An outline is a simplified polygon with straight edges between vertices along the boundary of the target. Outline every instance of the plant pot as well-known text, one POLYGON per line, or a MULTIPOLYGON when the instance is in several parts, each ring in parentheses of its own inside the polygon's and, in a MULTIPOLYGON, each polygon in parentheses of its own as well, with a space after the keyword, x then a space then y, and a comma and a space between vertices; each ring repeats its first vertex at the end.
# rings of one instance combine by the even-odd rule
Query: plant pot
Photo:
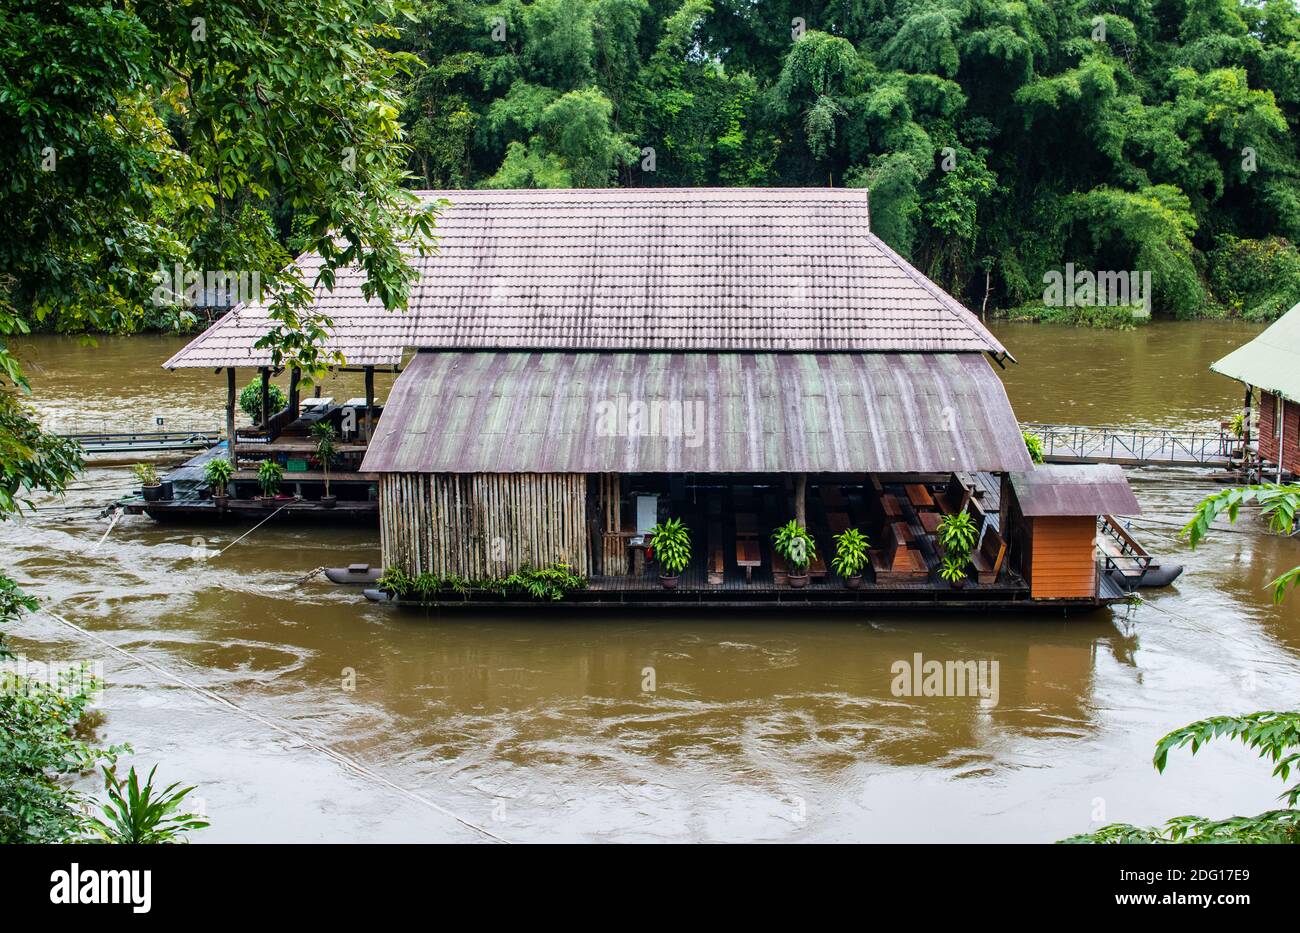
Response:
POLYGON ((338 500, 336 495, 322 495, 319 501, 320 507, 324 509, 333 509, 335 506, 338 500))
POLYGON ((160 499, 164 501, 171 501, 174 497, 174 489, 172 481, 164 481, 160 483, 160 499))
POLYGON ((664 589, 671 590, 677 589, 679 577, 675 574, 672 575, 660 574, 659 579, 664 589))
POLYGON ((145 501, 152 502, 159 502, 162 498, 162 493, 163 489, 161 484, 150 485, 142 486, 142 495, 145 501))
POLYGON ((257 497, 257 500, 263 508, 274 508, 280 500, 275 496, 266 496, 265 495, 257 497))
POLYGON ((789 572, 787 578, 787 582, 791 588, 803 588, 808 584, 809 576, 806 570, 798 573, 793 571, 789 572))
POLYGON ((218 511, 221 512, 227 510, 230 498, 228 494, 222 494, 220 495, 213 495, 212 499, 215 504, 218 511))
POLYGON ((958 590, 962 589, 968 584, 968 578, 964 577, 964 576, 955 580, 949 581, 952 588, 958 590))
POLYGON ((860 588, 862 584, 862 574, 855 574, 844 578, 844 583, 846 588, 856 590, 860 588))

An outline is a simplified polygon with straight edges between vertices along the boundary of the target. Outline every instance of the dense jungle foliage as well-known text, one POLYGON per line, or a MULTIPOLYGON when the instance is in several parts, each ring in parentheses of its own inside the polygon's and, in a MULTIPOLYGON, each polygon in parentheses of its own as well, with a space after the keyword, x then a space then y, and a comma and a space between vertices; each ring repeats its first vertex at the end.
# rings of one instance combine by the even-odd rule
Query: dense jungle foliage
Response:
POLYGON ((1300 161, 1291 132, 1300 118, 1300 15, 1293 0, 846 0, 826 3, 726 0, 546 0, 498 3, 422 3, 418 22, 404 26, 401 44, 428 65, 406 88, 402 119, 413 147, 409 167, 426 187, 644 185, 868 186, 876 232, 971 308, 1011 308, 1040 301, 1045 272, 1071 262, 1084 269, 1152 270, 1156 312, 1180 316, 1227 314, 1270 320, 1300 299, 1300 161))
POLYGON ((45 329, 118 331, 188 322, 182 307, 149 302, 153 272, 180 260, 201 269, 259 269, 284 307, 280 341, 288 358, 317 365, 302 337, 317 324, 277 272, 293 251, 325 247, 332 265, 361 261, 387 305, 401 306, 407 284, 392 245, 403 236, 429 234, 428 221, 392 188, 644 185, 866 186, 871 190, 873 224, 883 238, 974 309, 1042 308, 1043 274, 1069 263, 1092 270, 1151 270, 1156 313, 1272 319, 1300 298, 1300 158, 1291 132, 1300 116, 1300 15, 1294 0, 842 0, 829 3, 732 0, 284 0, 0 2, 0 213, 10 234, 0 239, 0 281, 10 318, 45 329))

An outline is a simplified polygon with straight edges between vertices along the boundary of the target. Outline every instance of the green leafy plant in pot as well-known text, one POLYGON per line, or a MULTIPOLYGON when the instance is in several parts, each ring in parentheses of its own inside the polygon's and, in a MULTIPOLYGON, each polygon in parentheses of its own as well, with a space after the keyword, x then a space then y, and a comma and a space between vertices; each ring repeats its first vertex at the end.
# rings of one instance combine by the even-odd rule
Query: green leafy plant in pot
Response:
POLYGON ((141 463, 132 466, 132 472, 136 479, 141 485, 141 494, 146 501, 155 502, 162 499, 162 486, 154 466, 148 463, 141 463))
POLYGON ((225 509, 229 500, 228 485, 234 473, 234 468, 230 460, 224 457, 220 457, 208 461, 204 469, 204 478, 212 486, 212 498, 219 509, 225 509))
POLYGON ((943 517, 936 528, 936 535, 942 551, 942 560, 939 572, 940 577, 956 588, 965 585, 972 552, 978 535, 979 530, 969 512, 964 511, 943 517))
POLYGON ((862 573, 868 562, 869 540, 857 528, 850 528, 832 538, 836 545, 836 554, 832 561, 832 568, 844 579, 846 588, 855 589, 861 587, 862 573))
POLYGON ((661 568, 660 579, 665 589, 676 589, 679 575, 689 564, 691 553, 691 542, 688 528, 680 520, 674 518, 655 525, 650 532, 650 542, 661 568))
POLYGON ((259 501, 265 506, 269 507, 275 504, 284 473, 283 468, 273 460, 263 460, 260 465, 257 472, 257 481, 263 494, 259 501))
POLYGON ((330 472, 332 461, 337 452, 336 435, 332 424, 321 421, 311 427, 311 434, 316 440, 316 449, 324 479, 324 492, 319 502, 322 508, 330 509, 334 508, 338 498, 330 493, 330 472))
POLYGON ((1044 463, 1044 453, 1042 439, 1035 434, 1028 432, 1022 432, 1027 451, 1033 463, 1037 465, 1044 463))
POLYGON ((776 551, 784 557, 788 565, 789 571, 787 581, 792 588, 806 587, 808 580, 807 568, 816 555, 815 541, 805 528, 794 519, 789 521, 775 530, 772 537, 776 551))

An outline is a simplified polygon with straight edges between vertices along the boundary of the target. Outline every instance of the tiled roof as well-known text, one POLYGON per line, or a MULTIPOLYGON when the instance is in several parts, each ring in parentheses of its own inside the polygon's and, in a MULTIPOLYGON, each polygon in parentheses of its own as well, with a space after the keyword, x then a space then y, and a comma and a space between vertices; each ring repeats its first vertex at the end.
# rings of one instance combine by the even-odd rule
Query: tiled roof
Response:
POLYGON ((1028 471, 1011 473, 1011 482, 1023 515, 1031 517, 1042 516, 1138 515, 1142 510, 1120 466, 1113 464, 1055 464, 1037 466, 1028 471))
POLYGON ((1032 464, 1002 385, 985 358, 977 354, 879 353, 778 354, 473 352, 425 352, 414 355, 394 385, 361 469, 368 472, 472 473, 551 472, 791 473, 926 472, 1027 470, 1032 464))
MULTIPOLYGON (((379 303, 361 298, 362 273, 355 269, 339 272, 333 292, 318 291, 317 306, 334 319, 332 347, 342 351, 350 365, 397 365, 406 348, 709 351, 879 351, 1006 352, 973 314, 920 274, 870 232, 865 189, 698 189, 682 188, 423 192, 426 197, 450 200, 438 223, 440 243, 437 255, 411 258, 421 274, 406 312, 386 312, 379 303)), ((166 362, 168 368, 266 365, 270 356, 253 348, 268 326, 264 308, 236 308, 166 362)), ((312 282, 321 262, 315 255, 298 260, 312 282)))

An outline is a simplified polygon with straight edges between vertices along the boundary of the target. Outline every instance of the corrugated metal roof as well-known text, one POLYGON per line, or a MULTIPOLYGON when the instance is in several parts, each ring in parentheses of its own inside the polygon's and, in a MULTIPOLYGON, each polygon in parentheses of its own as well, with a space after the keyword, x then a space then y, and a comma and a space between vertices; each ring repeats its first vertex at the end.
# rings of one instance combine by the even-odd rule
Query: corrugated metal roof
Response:
POLYGON ((1299 303, 1250 342, 1238 348, 1211 365, 1211 370, 1239 381, 1282 396, 1293 401, 1300 401, 1300 305, 1299 303))
MULTIPOLYGON (((332 293, 318 288, 316 306, 334 320, 331 344, 353 365, 397 365, 404 348, 713 351, 1006 351, 972 313, 924 277, 870 232, 865 189, 698 189, 684 188, 424 192, 451 202, 438 221, 440 243, 437 255, 410 258, 420 274, 406 313, 391 313, 361 297, 362 272, 341 270, 332 293)), ((253 348, 269 327, 264 306, 242 306, 220 320, 164 364, 168 368, 267 365, 270 356, 253 348)), ((298 261, 313 282, 321 260, 313 254, 298 261)))
POLYGON ((395 383, 361 469, 370 472, 762 472, 930 472, 1026 469, 1032 464, 1002 385, 983 356, 976 354, 653 354, 429 352, 416 355, 395 383))
POLYGON ((1042 516, 1131 515, 1141 514, 1141 509, 1120 467, 1114 464, 1041 464, 1028 471, 1011 473, 1011 481, 1023 515, 1031 517, 1042 516))

